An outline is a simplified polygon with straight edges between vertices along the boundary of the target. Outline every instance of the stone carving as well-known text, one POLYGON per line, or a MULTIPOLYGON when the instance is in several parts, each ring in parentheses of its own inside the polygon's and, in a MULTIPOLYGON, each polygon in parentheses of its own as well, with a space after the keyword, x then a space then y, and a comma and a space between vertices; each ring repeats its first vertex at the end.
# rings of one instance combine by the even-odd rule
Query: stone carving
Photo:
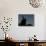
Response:
POLYGON ((30 5, 32 5, 32 7, 37 8, 41 5, 42 1, 41 3, 41 0, 29 0, 30 5))
POLYGON ((3 17, 3 22, 0 22, 1 27, 2 31, 5 33, 5 37, 6 39, 6 35, 7 31, 10 31, 10 27, 12 23, 12 18, 8 17, 3 17), (2 25, 1 26, 1 24, 2 24, 2 25))

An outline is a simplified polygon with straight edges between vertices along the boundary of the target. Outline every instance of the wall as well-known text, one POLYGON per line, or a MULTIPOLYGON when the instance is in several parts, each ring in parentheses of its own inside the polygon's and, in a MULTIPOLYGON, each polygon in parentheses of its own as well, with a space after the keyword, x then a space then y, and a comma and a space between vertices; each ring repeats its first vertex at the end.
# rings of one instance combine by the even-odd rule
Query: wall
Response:
MULTIPOLYGON (((13 22, 12 22, 12 25, 10 31, 7 32, 10 34, 10 37, 12 37, 13 36, 14 39, 16 38, 17 40, 27 40, 29 37, 32 37, 35 34, 37 35, 37 37, 39 40, 44 40, 45 39, 45 36, 44 36, 44 30, 46 29, 44 27, 45 27, 45 21, 44 21, 45 19, 44 19, 46 14, 45 11, 46 12, 46 8, 45 8, 46 6, 43 4, 43 7, 39 7, 39 8, 34 8, 30 6, 29 1, 28 0, 0 0, 0 17, 6 16, 6 17, 13 17, 13 22), (25 14, 32 14, 33 12, 34 16, 35 16, 35 26, 34 27, 18 27, 18 14, 20 13, 21 14, 23 13, 24 14, 25 13, 25 14), (11 36, 11 35, 13 35, 11 36)), ((0 39, 2 39, 3 38, 4 39, 4 37, 0 36, 0 39)), ((0 31, 1 32, 0 35, 2 35, 2 31, 0 31)))
POLYGON ((45 25, 44 32, 44 39, 46 39, 46 15, 44 21, 45 19, 45 22, 44 27, 45 25))

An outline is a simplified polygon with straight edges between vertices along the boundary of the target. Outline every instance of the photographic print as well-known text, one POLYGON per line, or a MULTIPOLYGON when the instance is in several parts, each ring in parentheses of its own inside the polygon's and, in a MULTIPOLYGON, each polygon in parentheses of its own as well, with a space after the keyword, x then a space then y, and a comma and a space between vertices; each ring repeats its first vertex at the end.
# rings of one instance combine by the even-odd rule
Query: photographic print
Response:
POLYGON ((34 14, 19 14, 18 17, 18 26, 34 26, 34 14))

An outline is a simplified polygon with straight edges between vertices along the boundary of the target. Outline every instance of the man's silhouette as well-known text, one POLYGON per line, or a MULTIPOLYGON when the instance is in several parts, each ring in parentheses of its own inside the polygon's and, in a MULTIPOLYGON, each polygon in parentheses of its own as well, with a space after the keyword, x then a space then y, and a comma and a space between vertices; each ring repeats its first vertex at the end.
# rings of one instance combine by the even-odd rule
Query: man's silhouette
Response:
POLYGON ((19 23, 20 26, 25 26, 26 24, 26 17, 25 19, 23 15, 20 25, 19 23))

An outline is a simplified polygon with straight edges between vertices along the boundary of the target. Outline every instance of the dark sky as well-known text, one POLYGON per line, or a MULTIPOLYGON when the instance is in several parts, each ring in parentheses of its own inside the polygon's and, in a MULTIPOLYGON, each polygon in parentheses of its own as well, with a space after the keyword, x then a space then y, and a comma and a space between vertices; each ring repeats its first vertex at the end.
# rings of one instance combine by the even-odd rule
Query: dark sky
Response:
POLYGON ((20 22, 21 22, 23 15, 25 19, 26 17, 26 24, 34 24, 34 15, 32 14, 21 14, 20 13, 19 18, 18 20, 20 24, 20 22))

